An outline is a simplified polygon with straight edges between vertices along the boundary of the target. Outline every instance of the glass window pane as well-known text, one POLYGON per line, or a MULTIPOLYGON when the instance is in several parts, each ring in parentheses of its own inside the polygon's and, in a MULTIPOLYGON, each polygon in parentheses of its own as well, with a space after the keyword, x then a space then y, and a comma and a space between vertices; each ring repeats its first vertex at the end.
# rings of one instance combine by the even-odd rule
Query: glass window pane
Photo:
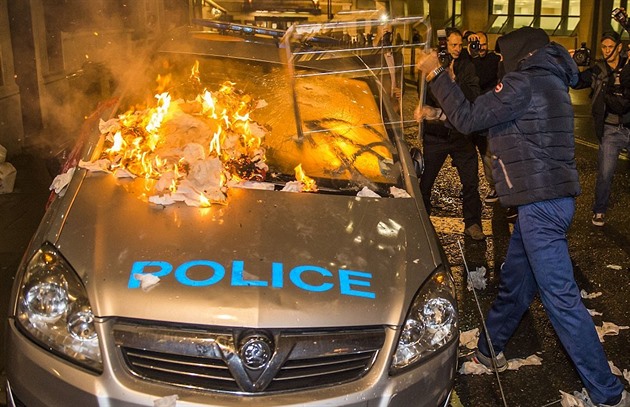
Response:
POLYGON ((535 0, 517 0, 515 3, 515 15, 524 14, 534 15, 534 12, 535 0))
POLYGON ((569 17, 567 21, 567 28, 569 32, 571 32, 575 30, 580 19, 579 17, 569 17))
POLYGON ((501 28, 505 23, 507 20, 507 16, 504 16, 500 15, 495 19, 489 31, 491 33, 499 33, 501 28))
POLYGON ((493 0, 492 3, 492 14, 508 14, 508 6, 509 0, 493 0))
POLYGON ((513 28, 516 29, 527 26, 530 26, 533 20, 533 16, 515 16, 514 19, 514 23, 513 28))
POLYGON ((540 22, 540 28, 541 28, 548 31, 552 31, 553 32, 558 26, 561 20, 561 17, 541 17, 540 22))
POLYGON ((561 15, 562 13, 562 0, 546 0, 542 2, 541 13, 541 15, 561 15))
POLYGON ((569 0, 569 12, 568 12, 570 16, 579 16, 580 14, 580 0, 569 0))

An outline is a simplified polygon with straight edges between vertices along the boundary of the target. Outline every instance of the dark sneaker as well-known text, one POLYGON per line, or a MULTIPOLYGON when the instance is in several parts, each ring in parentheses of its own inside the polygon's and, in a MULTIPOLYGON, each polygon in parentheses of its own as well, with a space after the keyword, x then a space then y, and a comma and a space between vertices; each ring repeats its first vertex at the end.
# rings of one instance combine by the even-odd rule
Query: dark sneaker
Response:
MULTIPOLYGON (((488 357, 484 355, 477 349, 474 355, 472 356, 471 361, 482 365, 491 370, 494 370, 493 362, 491 357, 488 357)), ((495 362, 496 368, 498 372, 502 372, 508 369, 508 363, 502 351, 496 355, 495 362)))
POLYGON ((498 196, 495 189, 491 189, 487 195, 486 196, 484 200, 485 203, 493 203, 497 201, 498 201, 498 196))
POLYGON ((473 224, 473 225, 465 229, 464 233, 468 236, 477 241, 484 240, 486 237, 480 225, 476 224, 473 224))
POLYGON ((621 397, 620 401, 615 404, 599 404, 598 407, 630 407, 630 396, 627 391, 624 390, 621 395, 621 397))
POLYGON ((602 213, 595 213, 592 218, 592 221, 593 225, 601 227, 602 225, 603 227, 605 223, 604 214, 602 213))
POLYGON ((508 221, 513 223, 516 219, 518 215, 518 211, 516 207, 508 207, 506 210, 506 217, 508 221))

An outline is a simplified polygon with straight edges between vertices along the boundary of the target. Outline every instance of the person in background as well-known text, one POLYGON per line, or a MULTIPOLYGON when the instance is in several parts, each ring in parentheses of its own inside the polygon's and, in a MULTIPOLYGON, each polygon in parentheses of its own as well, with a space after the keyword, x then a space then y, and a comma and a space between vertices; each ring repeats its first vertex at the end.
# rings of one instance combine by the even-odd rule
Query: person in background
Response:
MULTIPOLYGON (((473 64, 480 82, 481 94, 483 94, 494 89, 499 80, 499 68, 500 56, 493 51, 489 51, 488 46, 488 39, 486 33, 482 31, 468 34, 468 52, 472 59, 473 64), (476 51, 470 48, 470 43, 476 40, 479 42, 479 49, 476 51)), ((490 188, 489 192, 485 198, 485 203, 493 203, 498 200, 492 175, 492 156, 490 151, 487 146, 487 130, 472 134, 472 140, 478 150, 482 160, 485 178, 490 188)))
POLYGON ((628 59, 619 35, 615 32, 605 32, 600 41, 602 59, 597 60, 594 65, 580 73, 578 83, 573 87, 577 89, 592 87, 591 108, 595 126, 595 132, 599 142, 598 157, 598 171, 595 189, 595 196, 592 209, 593 213, 592 224, 600 227, 605 225, 605 217, 609 204, 613 179, 620 151, 630 148, 630 67, 627 63, 628 59))
POLYGON ((592 319, 583 302, 575 279, 566 236, 575 212, 575 198, 581 193, 575 157, 573 108, 568 88, 578 81, 578 69, 567 49, 551 41, 545 31, 538 28, 524 27, 498 38, 497 44, 502 55, 505 74, 493 91, 482 95, 473 102, 468 100, 456 82, 451 79, 447 69, 441 67, 435 54, 418 55, 418 68, 426 75, 429 86, 452 124, 463 133, 488 129, 489 147, 496 158, 493 162, 496 189, 502 205, 518 207, 518 214, 500 276, 499 292, 489 312, 472 361, 500 371, 507 369, 507 362, 503 351, 537 292, 557 335, 574 365, 595 406, 630 407, 630 397, 617 377, 612 373, 592 319))
MULTIPOLYGON (((462 185, 464 228, 464 234, 475 240, 484 240, 485 236, 481 226, 481 218, 482 206, 478 189, 479 184, 477 151, 469 136, 458 131, 450 125, 439 104, 429 90, 426 104, 422 107, 424 114, 419 111, 420 105, 414 114, 417 118, 421 113, 425 119, 422 143, 425 168, 420 178, 420 188, 426 210, 431 215, 431 193, 438 174, 449 155, 453 164, 456 168, 462 185)), ((463 47, 463 38, 461 32, 455 29, 448 29, 447 34, 447 46, 451 61, 450 66, 456 82, 460 85, 469 100, 474 100, 479 94, 479 81, 471 61, 467 58, 460 58, 463 47)))

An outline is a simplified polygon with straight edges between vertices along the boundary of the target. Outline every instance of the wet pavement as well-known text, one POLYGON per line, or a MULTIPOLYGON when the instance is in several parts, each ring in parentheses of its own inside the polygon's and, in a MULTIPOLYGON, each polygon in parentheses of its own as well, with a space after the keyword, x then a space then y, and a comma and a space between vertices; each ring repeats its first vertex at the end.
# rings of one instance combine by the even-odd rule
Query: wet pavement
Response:
MULTIPOLYGON (((588 293, 602 293, 599 297, 584 300, 587 307, 603 314, 593 317, 596 326, 610 321, 619 326, 630 326, 630 202, 630 162, 625 155, 620 159, 613 188, 613 205, 607 215, 607 224, 600 228, 593 226, 590 221, 596 170, 597 141, 592 133, 587 93, 574 92, 576 112, 576 157, 583 193, 577 200, 577 211, 568 237, 576 278, 580 287, 588 293)), ((518 370, 501 373, 498 381, 495 375, 457 375, 452 407, 519 406, 538 407, 560 405, 561 391, 572 393, 583 387, 571 363, 562 349, 540 302, 536 299, 504 353, 510 359, 527 357, 534 354, 543 359, 540 366, 524 366, 518 370)), ((505 211, 498 203, 483 206, 483 228, 488 238, 480 243, 464 237, 459 182, 456 172, 447 161, 438 178, 433 198, 435 210, 432 219, 450 261, 457 283, 461 332, 481 327, 480 308, 484 317, 497 291, 500 265, 506 253, 511 227, 505 216, 505 211), (487 270, 487 288, 473 292, 466 289, 466 268, 472 270, 484 266, 487 270)), ((14 193, 0 195, 0 298, 8 298, 14 274, 23 253, 43 214, 52 179, 49 170, 50 151, 28 147, 23 154, 6 159, 18 169, 14 193)), ((603 344, 610 361, 621 370, 630 370, 630 330, 621 330, 618 336, 607 335, 603 344)), ((415 89, 407 87, 403 107, 406 117, 411 117, 416 102, 415 89)), ((417 144, 417 126, 407 122, 405 133, 410 144, 417 144)), ((481 173, 480 193, 483 198, 488 190, 481 173)), ((0 372, 4 371, 5 354, 2 345, 0 355, 0 372)), ((0 315, 7 315, 7 302, 0 300, 0 315)), ((4 322, 0 331, 0 345, 4 344, 4 322)), ((0 405, 4 405, 3 385, 0 394, 0 405)), ((630 388, 628 381, 621 377, 626 389, 630 388)), ((471 351, 461 346, 462 355, 471 351)))

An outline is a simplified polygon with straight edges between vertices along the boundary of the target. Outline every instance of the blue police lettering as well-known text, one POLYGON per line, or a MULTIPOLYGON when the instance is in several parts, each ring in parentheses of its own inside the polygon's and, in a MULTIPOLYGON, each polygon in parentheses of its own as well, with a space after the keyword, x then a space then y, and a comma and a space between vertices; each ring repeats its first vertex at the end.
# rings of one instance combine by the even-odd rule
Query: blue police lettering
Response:
POLYGON ((299 265, 285 272, 284 263, 274 262, 271 265, 270 281, 246 278, 245 263, 241 260, 232 260, 230 277, 226 279, 227 271, 222 264, 208 260, 192 260, 179 265, 176 269, 171 263, 164 261, 138 261, 133 263, 128 284, 128 289, 135 289, 141 286, 140 280, 136 278, 134 274, 152 274, 157 277, 165 277, 172 273, 179 284, 192 287, 205 287, 214 285, 224 280, 228 281, 232 287, 261 287, 284 288, 286 282, 290 282, 294 287, 311 292, 324 292, 333 290, 337 281, 339 293, 343 295, 374 299, 376 296, 374 292, 370 291, 372 274, 367 272, 344 269, 337 269, 337 275, 325 268, 313 265, 299 265), (194 268, 196 278, 191 277, 194 268))

